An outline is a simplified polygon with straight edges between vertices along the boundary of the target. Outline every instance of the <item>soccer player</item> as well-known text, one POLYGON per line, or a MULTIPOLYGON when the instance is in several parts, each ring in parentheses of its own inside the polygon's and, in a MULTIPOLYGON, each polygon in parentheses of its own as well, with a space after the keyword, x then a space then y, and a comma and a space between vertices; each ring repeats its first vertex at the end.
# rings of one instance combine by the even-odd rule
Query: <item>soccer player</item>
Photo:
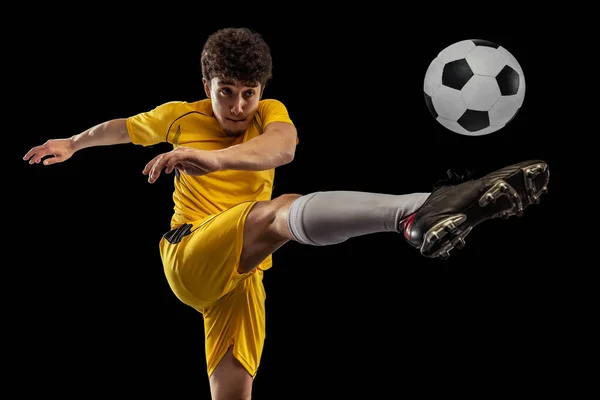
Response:
POLYGON ((242 28, 228 28, 214 32, 204 44, 201 61, 205 99, 193 102, 173 101, 130 117, 106 121, 69 138, 53 139, 31 149, 23 158, 31 164, 50 165, 68 160, 79 150, 95 146, 129 143, 146 146, 168 141, 174 149, 150 160, 143 170, 151 184, 163 174, 174 174, 174 208, 170 231, 164 234, 159 245, 166 278, 175 295, 184 303, 203 315, 207 369, 213 400, 250 398, 253 380, 259 367, 265 336, 265 294, 262 280, 264 271, 272 267, 272 253, 289 241, 315 246, 335 245, 350 238, 377 232, 398 232, 426 257, 447 257, 451 248, 463 246, 465 237, 475 225, 491 218, 521 214, 528 205, 538 202, 548 183, 549 171, 545 161, 533 160, 509 166, 478 179, 436 189, 431 193, 392 194, 340 191, 315 192, 308 194, 286 194, 272 199, 274 168, 292 162, 299 137, 285 106, 278 100, 262 98, 264 87, 271 77, 272 63, 269 47, 258 33, 242 28))

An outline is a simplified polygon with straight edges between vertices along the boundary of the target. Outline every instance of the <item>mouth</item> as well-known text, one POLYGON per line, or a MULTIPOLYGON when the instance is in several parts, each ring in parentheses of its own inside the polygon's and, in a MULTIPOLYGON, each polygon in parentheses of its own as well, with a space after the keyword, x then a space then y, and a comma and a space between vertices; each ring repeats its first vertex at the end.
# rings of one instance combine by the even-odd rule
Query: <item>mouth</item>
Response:
POLYGON ((235 120, 237 119, 225 118, 228 120, 232 122, 237 123, 243 122, 247 119, 239 119, 235 120))

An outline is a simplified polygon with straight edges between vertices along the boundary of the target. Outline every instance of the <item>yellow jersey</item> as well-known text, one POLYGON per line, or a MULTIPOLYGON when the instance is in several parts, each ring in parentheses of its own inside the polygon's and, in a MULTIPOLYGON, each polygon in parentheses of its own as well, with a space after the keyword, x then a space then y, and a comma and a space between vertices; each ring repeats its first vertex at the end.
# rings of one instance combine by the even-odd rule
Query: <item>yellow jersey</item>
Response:
MULTIPOLYGON (((277 121, 293 124, 283 103, 273 99, 264 99, 260 101, 252 123, 241 137, 228 137, 213 116, 211 99, 205 99, 195 102, 173 101, 158 106, 150 111, 137 114, 127 119, 127 127, 132 143, 147 146, 165 142, 172 144, 174 148, 178 146, 185 146, 208 150, 218 150, 243 143, 260 135, 269 123, 277 121)), ((271 199, 274 179, 274 169, 259 171, 229 170, 219 171, 201 176, 191 176, 181 173, 175 175, 173 196, 174 212, 171 221, 171 229, 185 223, 196 222, 223 211, 245 201, 262 201, 271 199)))

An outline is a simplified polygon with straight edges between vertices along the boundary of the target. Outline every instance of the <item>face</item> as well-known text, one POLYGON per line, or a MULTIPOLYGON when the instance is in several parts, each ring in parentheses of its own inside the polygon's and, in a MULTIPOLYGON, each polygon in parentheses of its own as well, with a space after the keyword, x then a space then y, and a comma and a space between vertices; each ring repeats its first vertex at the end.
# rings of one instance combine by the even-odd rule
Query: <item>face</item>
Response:
POLYGON ((259 83, 254 86, 246 86, 238 82, 224 80, 220 78, 213 78, 209 83, 205 78, 203 81, 206 95, 211 98, 213 111, 215 117, 227 135, 232 136, 241 136, 252 122, 262 94, 263 89, 259 83))

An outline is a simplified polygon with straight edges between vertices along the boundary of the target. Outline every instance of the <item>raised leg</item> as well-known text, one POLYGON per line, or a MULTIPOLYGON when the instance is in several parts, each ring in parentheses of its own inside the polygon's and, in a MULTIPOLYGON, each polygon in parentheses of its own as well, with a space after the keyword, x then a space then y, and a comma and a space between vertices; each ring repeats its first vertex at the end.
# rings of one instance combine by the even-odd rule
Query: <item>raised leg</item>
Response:
POLYGON ((400 195, 350 191, 327 191, 313 193, 306 195, 290 194, 284 195, 270 201, 258 202, 248 214, 245 225, 243 249, 238 270, 241 274, 251 271, 263 260, 287 242, 291 240, 304 244, 316 246, 324 246, 338 244, 350 238, 378 232, 399 232, 400 221, 418 209, 428 197, 430 193, 419 193, 400 195))

